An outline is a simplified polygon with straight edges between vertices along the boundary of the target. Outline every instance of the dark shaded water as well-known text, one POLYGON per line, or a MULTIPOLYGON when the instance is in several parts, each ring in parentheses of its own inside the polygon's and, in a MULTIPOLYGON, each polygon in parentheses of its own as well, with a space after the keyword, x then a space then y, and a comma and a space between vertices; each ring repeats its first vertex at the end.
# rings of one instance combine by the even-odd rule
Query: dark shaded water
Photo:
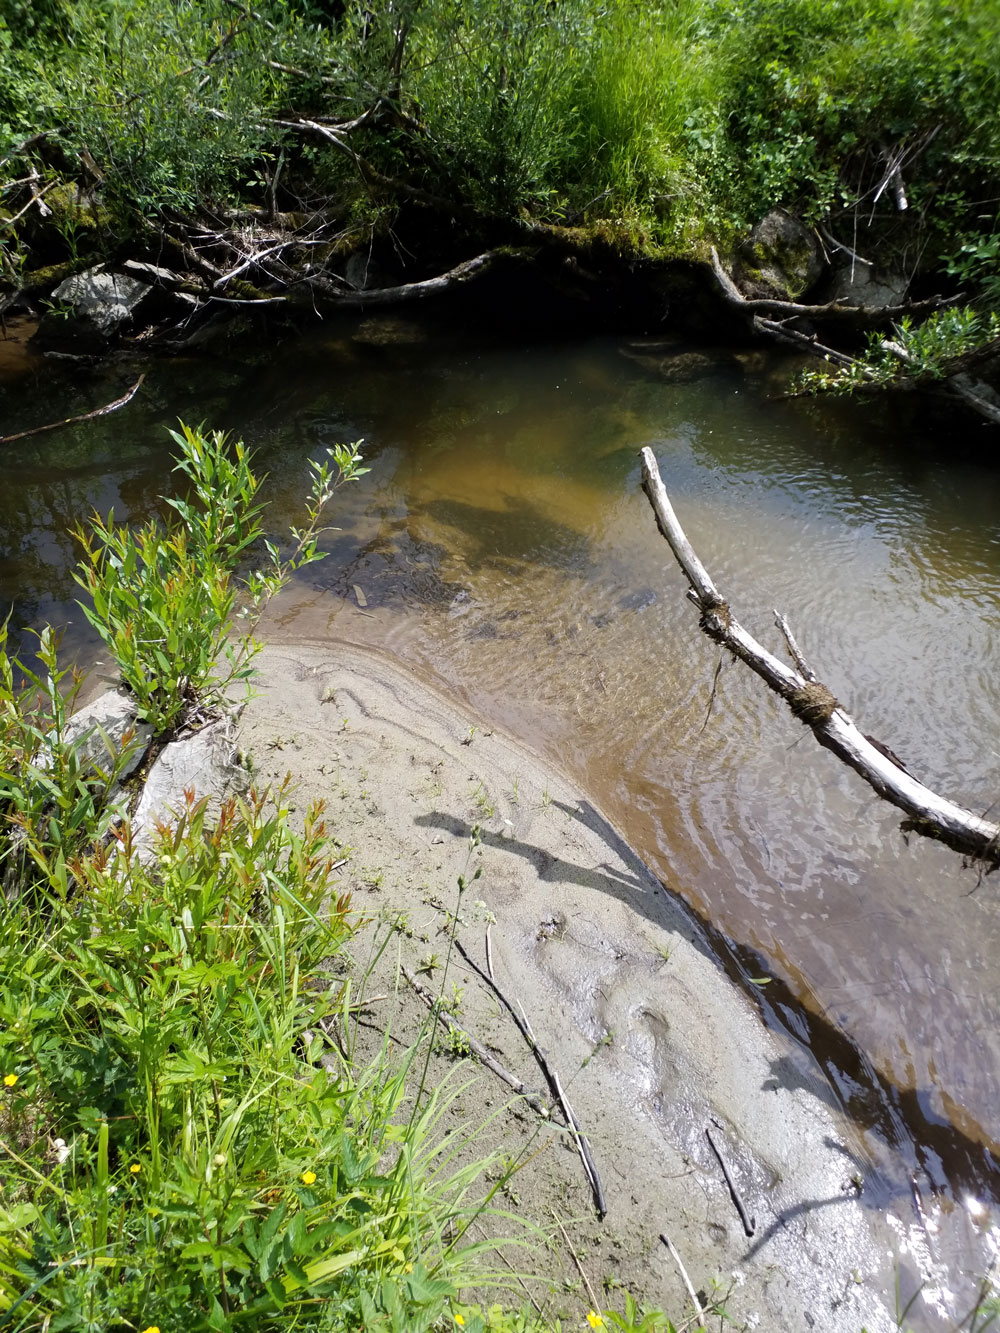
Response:
MULTIPOLYGON (((672 348, 613 339, 511 348, 473 334, 445 335, 399 319, 367 319, 248 354, 245 347, 151 366, 141 397, 118 415, 9 446, 2 499, 0 591, 17 625, 68 620, 67 645, 86 658, 94 647, 73 600, 71 525, 93 508, 140 520, 171 485, 168 425, 181 416, 242 433, 270 474, 272 531, 299 519, 308 459, 332 442, 364 436, 371 474, 341 499, 330 557, 280 598, 264 630, 269 637, 344 638, 380 645, 443 684, 485 719, 527 740, 579 780, 671 888, 715 926, 727 968, 828 1075, 831 1097, 863 1127, 872 1158, 867 1197, 896 1216, 904 1263, 927 1275, 926 1306, 949 1309, 962 1268, 982 1272, 996 1248, 991 1214, 1000 1195, 1000 1057, 997 877, 983 883, 948 850, 900 834, 898 816, 811 738, 743 667, 724 662, 712 697, 718 652, 699 632, 683 583, 639 489, 637 449, 652 444, 686 532, 741 620, 778 651, 772 607, 786 613, 806 655, 864 729, 885 740, 928 785, 981 811, 1000 799, 1000 478, 991 437, 965 422, 931 433, 897 406, 767 401, 786 385, 788 367, 755 353, 685 357, 672 348)), ((118 395, 136 376, 131 365, 101 378, 51 365, 5 370, 0 357, 0 434, 84 410, 118 395)))

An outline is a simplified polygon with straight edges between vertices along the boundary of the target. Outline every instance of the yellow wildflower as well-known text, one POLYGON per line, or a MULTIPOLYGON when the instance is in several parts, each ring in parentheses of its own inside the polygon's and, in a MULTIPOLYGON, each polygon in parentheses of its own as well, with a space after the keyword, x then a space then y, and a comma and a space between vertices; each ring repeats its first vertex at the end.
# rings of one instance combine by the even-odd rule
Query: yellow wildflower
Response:
POLYGON ((301 1179, 306 1186, 310 1186, 316 1181, 317 1177, 313 1171, 307 1170, 302 1174, 301 1179))
POLYGON ((138 1163, 132 1163, 129 1167, 129 1171, 133 1176, 138 1175, 141 1171, 141 1165, 138 1163))
POLYGON ((591 1309, 586 1316, 591 1329, 600 1329, 606 1327, 602 1316, 591 1309))
POLYGON ((461 1326, 465 1326, 465 1320, 463 1316, 459 1313, 454 1315, 455 1323, 461 1326))
POLYGON ((3 1081, 5 1087, 12 1088, 18 1083, 18 1075, 12 1073, 4 1076, 3 1081))
POLYGON ((407 1262, 404 1266, 404 1273, 408 1274, 412 1274, 413 1270, 413 1266, 412 1262, 407 1262))
POLYGON ((150 1326, 143 1330, 143 1333, 160 1333, 160 1330, 158 1326, 150 1326))

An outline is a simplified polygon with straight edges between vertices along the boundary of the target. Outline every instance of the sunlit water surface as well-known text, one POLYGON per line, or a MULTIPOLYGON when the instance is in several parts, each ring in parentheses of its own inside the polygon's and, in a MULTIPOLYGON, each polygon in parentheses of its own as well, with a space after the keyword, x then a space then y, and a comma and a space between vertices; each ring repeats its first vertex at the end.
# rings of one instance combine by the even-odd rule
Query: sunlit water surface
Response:
MULTIPOLYGON (((380 317, 273 345, 234 342, 228 351, 151 364, 142 394, 120 414, 7 446, 0 589, 17 625, 68 621, 67 646, 92 659, 94 642, 73 602, 71 525, 95 507, 133 521, 148 515, 171 485, 168 426, 180 417, 233 429, 251 443, 268 473, 271 530, 299 520, 308 460, 334 442, 364 437, 370 475, 339 499, 330 557, 281 596, 264 628, 267 636, 375 643, 434 679, 484 719, 524 739, 575 777, 661 877, 715 928, 726 967, 828 1077, 831 1097, 863 1127, 872 1156, 871 1206, 894 1210, 904 1240, 925 1272, 983 1268, 990 1249, 992 1200, 1000 1196, 1000 1070, 998 886, 938 845, 900 833, 900 817, 812 739, 755 677, 707 642, 639 486, 638 448, 651 444, 687 534, 742 622, 780 652, 772 609, 784 611, 812 665, 866 730, 884 741, 931 787, 983 812, 1000 797, 1000 471, 986 433, 964 421, 929 433, 916 408, 778 400, 790 368, 753 352, 687 356, 689 349, 623 338, 515 346, 380 317)), ((117 395, 136 375, 132 366, 94 373, 32 362, 12 350, 0 363, 0 434, 80 412, 117 395)))

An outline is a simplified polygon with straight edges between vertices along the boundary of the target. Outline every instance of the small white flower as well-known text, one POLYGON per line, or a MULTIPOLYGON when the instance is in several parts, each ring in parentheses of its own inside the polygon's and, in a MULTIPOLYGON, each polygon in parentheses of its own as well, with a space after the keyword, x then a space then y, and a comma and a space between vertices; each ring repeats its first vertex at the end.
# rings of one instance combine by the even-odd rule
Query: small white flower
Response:
POLYGON ((62 1138, 56 1138, 53 1142, 56 1153, 56 1159, 58 1164, 62 1164, 70 1155, 71 1150, 62 1138))
POLYGON ((737 1287, 741 1287, 745 1285, 746 1277, 744 1273, 738 1269, 734 1269, 731 1274, 732 1283, 737 1287))

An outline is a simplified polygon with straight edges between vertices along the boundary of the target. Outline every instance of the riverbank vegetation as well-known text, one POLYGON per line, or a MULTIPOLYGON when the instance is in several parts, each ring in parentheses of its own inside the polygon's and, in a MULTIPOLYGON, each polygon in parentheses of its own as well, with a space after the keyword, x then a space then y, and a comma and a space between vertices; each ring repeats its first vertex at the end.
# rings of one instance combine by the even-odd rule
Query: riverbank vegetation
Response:
POLYGON ((947 264, 964 277, 996 283, 1000 134, 995 115, 997 73, 990 55, 1000 35, 1000 15, 988 0, 954 5, 932 0, 841 0, 819 7, 806 0, 686 0, 669 4, 567 0, 541 8, 530 0, 405 0, 364 5, 334 0, 267 0, 252 7, 224 0, 15 1, 2 28, 0 116, 4 155, 39 134, 19 160, 67 155, 82 178, 90 170, 101 182, 109 243, 168 210, 267 204, 269 192, 287 206, 349 201, 359 226, 415 194, 486 219, 605 224, 642 243, 685 254, 697 241, 727 241, 779 204, 814 222, 835 221, 853 240, 874 229, 891 233, 912 267, 947 264), (899 188, 905 189, 907 218, 894 208, 899 188))
MULTIPOLYGON (((357 1038, 367 972, 351 963, 349 946, 359 921, 337 872, 350 856, 316 807, 297 817, 288 787, 229 796, 218 809, 186 790, 174 820, 150 830, 132 822, 149 755, 131 783, 121 781, 138 742, 134 730, 92 752, 68 722, 80 681, 59 666, 55 637, 44 629, 35 663, 14 662, 0 643, 0 1186, 0 1326, 14 1330, 191 1330, 364 1329, 401 1332, 460 1327, 475 1333, 559 1329, 559 1321, 531 1309, 469 1302, 469 1287, 503 1296, 520 1252, 537 1251, 546 1238, 516 1221, 501 1281, 495 1247, 479 1230, 521 1164, 474 1147, 483 1126, 451 1115, 468 1083, 462 1066, 436 1087, 428 1078, 430 1052, 443 1037, 444 968, 437 1002, 414 1043, 398 1052, 388 1029, 372 1057, 360 1057, 357 1038)), ((175 437, 189 494, 172 499, 173 523, 132 533, 98 518, 79 532, 84 608, 105 637, 139 718, 155 727, 152 756, 167 737, 202 726, 253 657, 253 640, 221 641, 219 631, 240 626, 240 609, 255 613, 291 563, 311 554, 321 514, 338 486, 361 475, 357 447, 338 448, 314 473, 306 528, 292 533, 290 557, 262 538, 258 480, 242 447, 185 427, 175 437), (206 602, 189 622, 199 650, 181 645, 169 678, 158 647, 171 635, 169 587, 196 579, 206 602), (242 573, 252 546, 265 572, 242 573)), ((669 1331, 670 1321, 627 1300, 624 1314, 591 1310, 590 1327, 669 1331)), ((545 1275, 535 1252, 524 1271, 545 1275)))
MULTIPOLYGON (((0 230, 4 279, 11 294, 44 289, 70 268, 137 252, 184 272, 194 301, 260 300, 294 290, 310 301, 348 295, 359 287, 404 287, 481 252, 559 246, 651 264, 708 259, 710 246, 732 255, 757 221, 777 207, 804 221, 820 261, 809 281, 827 285, 822 299, 895 308, 909 297, 943 292, 979 315, 1000 301, 1000 123, 995 116, 1000 12, 990 0, 830 0, 670 0, 564 0, 541 7, 532 0, 259 0, 180 0, 14 0, 0 20, 0 153, 5 169, 0 230)), ((936 364, 945 375, 962 353, 946 341, 936 364)), ((898 359, 895 378, 913 376, 898 359)), ((856 326, 845 350, 858 351, 856 326)))

